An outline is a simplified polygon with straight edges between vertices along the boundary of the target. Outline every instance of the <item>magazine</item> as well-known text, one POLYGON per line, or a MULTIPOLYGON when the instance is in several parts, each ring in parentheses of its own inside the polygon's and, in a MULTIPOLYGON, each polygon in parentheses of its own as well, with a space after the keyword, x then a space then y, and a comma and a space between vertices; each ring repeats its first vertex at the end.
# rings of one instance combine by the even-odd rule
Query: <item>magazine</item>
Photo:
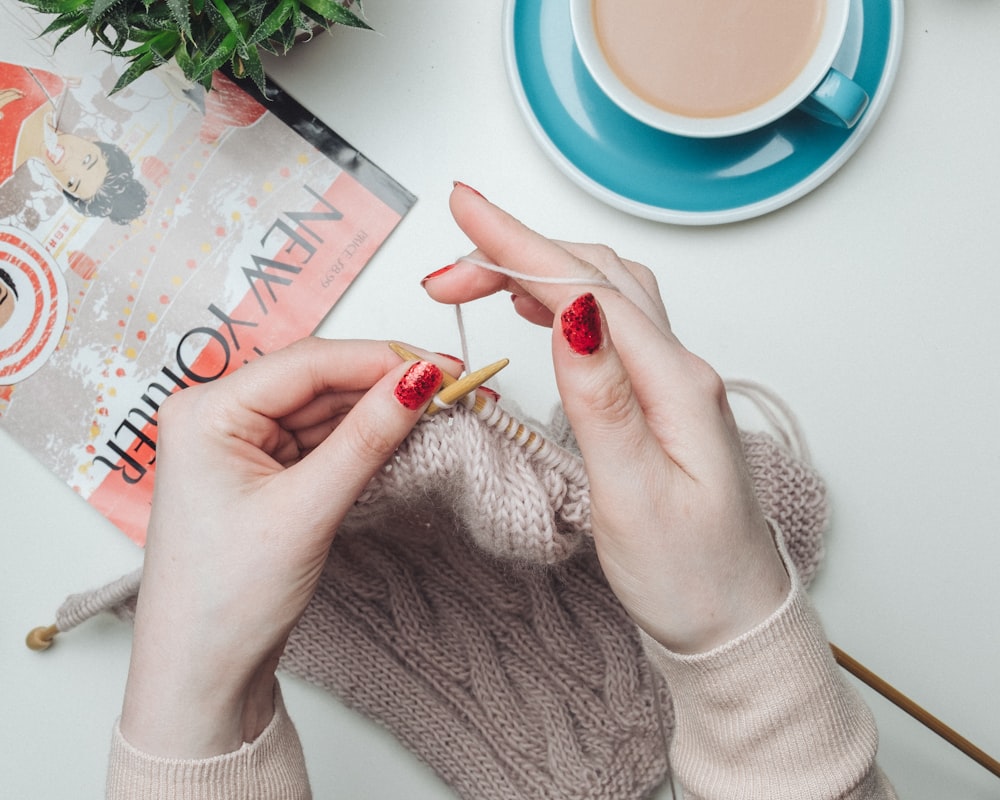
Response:
POLYGON ((35 64, 0 63, 0 426, 136 542, 144 543, 155 469, 157 409, 168 395, 185 387, 217 379, 257 357, 312 332, 411 207, 415 198, 269 80, 266 99, 254 88, 217 73, 211 93, 186 81, 178 70, 162 66, 110 97, 117 75, 113 69, 76 75, 59 68, 41 68, 35 64))

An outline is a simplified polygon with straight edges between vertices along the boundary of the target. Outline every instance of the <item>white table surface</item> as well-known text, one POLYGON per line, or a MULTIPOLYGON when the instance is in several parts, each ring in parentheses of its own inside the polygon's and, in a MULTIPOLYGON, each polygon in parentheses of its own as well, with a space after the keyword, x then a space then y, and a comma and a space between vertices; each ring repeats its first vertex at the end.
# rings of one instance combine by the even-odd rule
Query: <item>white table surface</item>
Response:
MULTIPOLYGON (((678 227, 641 220, 611 209, 578 189, 547 160, 528 132, 509 92, 501 50, 501 1, 369 0, 364 7, 378 34, 344 30, 267 63, 271 72, 294 96, 418 196, 420 201, 319 330, 326 336, 400 337, 445 352, 459 348, 453 312, 424 298, 417 281, 468 248, 448 214, 445 200, 455 178, 471 184, 543 232, 569 240, 601 240, 657 271, 678 335, 726 376, 753 378, 775 389, 795 409, 832 496, 834 514, 825 563, 812 591, 832 640, 993 755, 1000 756, 1000 580, 1000 411, 1000 88, 1000 2, 913 0, 907 4, 902 62, 891 98, 871 136, 840 172, 810 195, 769 216, 716 228, 678 227)), ((0 431, 0 659, 3 724, 0 728, 0 795, 11 798, 94 798, 102 796, 108 737, 119 708, 129 653, 129 627, 109 618, 90 621, 42 655, 25 649, 23 636, 32 626, 49 623, 64 594, 101 584, 138 564, 142 555, 129 541, 0 431)), ((317 690, 285 678, 288 705, 301 733, 317 798, 446 798, 449 790, 387 734, 317 690)), ((865 688, 882 730, 881 763, 905 798, 997 798, 1000 781, 865 688)), ((496 386, 532 413, 544 418, 556 396, 544 363, 547 335, 520 323, 502 301, 488 301, 466 309, 471 351, 477 364, 508 355, 513 361, 496 386)), ((17 33, 0 32, 5 49, 17 33)))

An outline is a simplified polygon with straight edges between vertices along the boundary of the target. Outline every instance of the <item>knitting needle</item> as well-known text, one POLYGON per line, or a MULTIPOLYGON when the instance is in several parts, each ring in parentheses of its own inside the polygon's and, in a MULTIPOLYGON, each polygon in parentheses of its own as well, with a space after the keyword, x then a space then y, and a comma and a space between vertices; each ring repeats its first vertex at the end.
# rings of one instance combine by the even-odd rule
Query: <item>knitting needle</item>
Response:
POLYGON ((1000 777, 1000 763, 900 692, 876 674, 831 643, 830 646, 836 661, 839 665, 911 716, 917 720, 996 776, 1000 777))
MULTIPOLYGON (((389 342, 388 345, 390 349, 406 361, 414 361, 421 360, 421 357, 396 342, 389 342)), ((487 403, 485 397, 477 396, 472 410, 476 413, 480 413, 487 403)), ((446 372, 443 375, 442 386, 446 388, 452 386, 459 380, 446 372)))
POLYGON ((509 359, 504 358, 487 366, 470 373, 441 389, 435 397, 425 413, 430 416, 442 409, 448 409, 463 398, 477 389, 509 364, 509 359))
MULTIPOLYGON (((502 419, 493 421, 502 424, 506 421, 506 426, 502 432, 524 447, 531 448, 537 445, 540 438, 538 434, 531 430, 523 423, 518 421, 505 412, 502 419)), ((405 361, 419 361, 421 357, 396 342, 389 342, 389 349, 405 361)), ((487 398, 477 395, 471 411, 475 414, 479 414, 486 408, 487 398)), ((459 379, 453 377, 446 372, 442 384, 447 387, 455 383, 459 379)))

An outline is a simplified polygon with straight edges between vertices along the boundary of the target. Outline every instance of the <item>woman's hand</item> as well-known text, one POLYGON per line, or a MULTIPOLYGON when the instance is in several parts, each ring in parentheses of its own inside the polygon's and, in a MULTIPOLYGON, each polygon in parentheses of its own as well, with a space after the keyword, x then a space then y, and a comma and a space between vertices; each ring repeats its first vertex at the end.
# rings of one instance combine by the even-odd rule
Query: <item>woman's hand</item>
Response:
POLYGON ((137 607, 132 659, 121 722, 122 733, 131 744, 150 754, 181 758, 202 758, 236 750, 263 730, 273 715, 274 672, 288 635, 314 593, 338 524, 376 471, 386 462, 417 420, 441 381, 441 370, 430 362, 401 363, 383 342, 342 342, 308 339, 261 359, 216 382, 183 390, 160 407, 157 472, 143 579, 137 607))
POLYGON ((753 491, 738 433, 720 378, 706 363, 683 348, 672 333, 652 273, 641 265, 621 259, 607 247, 553 242, 532 231, 460 183, 450 198, 455 219, 478 249, 472 256, 529 276, 562 278, 580 276, 580 285, 550 284, 511 278, 462 261, 423 280, 432 298, 447 303, 464 302, 502 290, 513 293, 515 309, 528 320, 554 328, 552 351, 559 393, 582 452, 590 483, 593 529, 598 554, 610 585, 636 622, 663 645, 682 653, 704 652, 733 639, 770 615, 788 594, 789 580, 753 491))

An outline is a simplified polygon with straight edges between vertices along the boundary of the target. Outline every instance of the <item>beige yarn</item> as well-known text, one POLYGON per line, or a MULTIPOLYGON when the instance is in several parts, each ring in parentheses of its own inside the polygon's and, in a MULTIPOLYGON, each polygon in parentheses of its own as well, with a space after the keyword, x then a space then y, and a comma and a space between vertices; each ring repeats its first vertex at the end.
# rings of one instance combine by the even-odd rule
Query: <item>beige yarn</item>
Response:
MULTIPOLYGON (((528 798, 643 798, 653 793, 668 773, 665 742, 673 723, 667 688, 645 659, 637 632, 604 580, 589 535, 589 493, 566 419, 558 415, 534 454, 484 417, 461 408, 423 421, 366 490, 338 533, 316 594, 290 639, 281 667, 332 692, 350 706, 384 725, 439 774, 462 797, 478 800, 528 798)), ((828 512, 824 484, 813 469, 767 434, 743 434, 743 444, 764 512, 775 520, 804 583, 808 583, 818 567, 828 512)), ((137 573, 103 590, 69 598, 57 618, 63 631, 105 607, 128 616, 140 578, 137 573)))

